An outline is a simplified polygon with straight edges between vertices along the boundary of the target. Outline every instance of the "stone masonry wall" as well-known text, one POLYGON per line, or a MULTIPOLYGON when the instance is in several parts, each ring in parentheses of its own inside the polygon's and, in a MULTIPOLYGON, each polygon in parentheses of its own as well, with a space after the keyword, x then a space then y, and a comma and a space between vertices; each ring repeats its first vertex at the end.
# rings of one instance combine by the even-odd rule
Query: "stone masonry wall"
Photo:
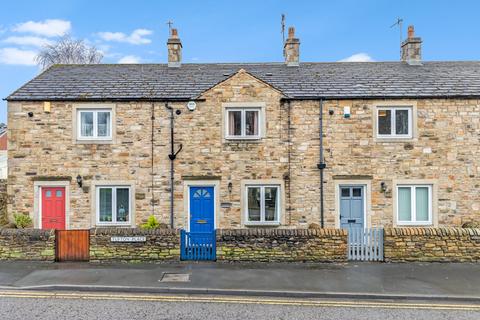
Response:
POLYGON ((345 261, 347 258, 347 231, 339 229, 240 229, 232 229, 228 230, 217 230, 217 260, 222 261, 240 261, 275 262, 328 262, 345 261))
POLYGON ((178 230, 164 229, 158 229, 150 230, 126 228, 99 228, 90 230, 90 260, 94 262, 111 261, 143 262, 152 261, 178 261, 180 254, 180 238, 178 230), (112 242, 110 237, 130 237, 132 236, 146 236, 146 242, 112 242))
POLYGON ((409 262, 413 261, 428 262, 451 262, 480 261, 480 229, 444 228, 388 228, 384 230, 384 256, 386 262, 409 262))
POLYGON ((54 230, 17 229, 4 229, 0 228, 0 260, 20 260, 43 261, 55 261, 55 234, 54 230))
MULTIPOLYGON (((282 101, 282 93, 244 72, 240 72, 204 93, 194 112, 188 111, 185 103, 171 103, 172 107, 183 112, 175 117, 175 150, 182 144, 183 148, 175 161, 175 183, 174 187, 175 227, 184 227, 188 222, 185 194, 187 181, 204 180, 219 182, 218 201, 226 205, 217 206, 216 228, 243 228, 242 214, 241 183, 246 180, 284 180, 285 188, 282 193, 282 228, 305 228, 320 221, 319 163, 319 101, 282 101), (223 103, 265 102, 267 124, 265 137, 260 141, 224 141, 223 103), (227 190, 230 182, 233 191, 227 190)), ((393 182, 397 179, 410 180, 426 179, 437 182, 438 194, 434 202, 434 222, 439 226, 461 226, 464 222, 480 220, 480 144, 478 140, 480 129, 480 101, 461 99, 421 99, 417 100, 354 100, 324 101, 325 177, 325 221, 327 227, 339 227, 335 196, 335 180, 370 180, 371 192, 366 222, 368 226, 395 226, 393 207, 393 182), (413 140, 379 141, 374 138, 374 107, 388 104, 415 104, 417 109, 416 135, 413 140), (350 106, 351 116, 347 119, 343 117, 343 106, 350 106), (386 193, 381 190, 382 181, 387 187, 386 193)), ((9 146, 8 213, 29 213, 35 221, 34 180, 57 179, 70 180, 70 213, 68 228, 95 228, 95 211, 92 201, 92 182, 111 181, 133 181, 135 192, 131 200, 134 208, 133 227, 142 223, 153 213, 161 223, 169 223, 170 199, 169 161, 170 143, 170 113, 162 103, 135 102, 112 103, 115 107, 115 138, 111 144, 80 144, 75 142, 73 109, 76 104, 69 102, 54 102, 50 113, 44 112, 41 102, 8 102, 9 146), (153 152, 150 139, 152 106, 155 114, 153 152), (83 189, 74 182, 77 175, 83 176, 83 189), (151 165, 152 155, 154 160, 153 175, 151 165), (27 112, 33 112, 33 117, 28 117, 27 112)))
POLYGON ((0 180, 0 227, 7 224, 8 223, 7 212, 7 180, 1 179, 0 180))

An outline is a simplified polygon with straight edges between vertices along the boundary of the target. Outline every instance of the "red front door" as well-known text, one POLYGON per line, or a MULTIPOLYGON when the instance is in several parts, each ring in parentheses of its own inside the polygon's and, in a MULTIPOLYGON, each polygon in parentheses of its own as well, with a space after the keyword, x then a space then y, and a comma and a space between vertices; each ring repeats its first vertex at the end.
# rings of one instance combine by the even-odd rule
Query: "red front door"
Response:
POLYGON ((42 193, 42 229, 65 229, 65 187, 41 187, 42 193))

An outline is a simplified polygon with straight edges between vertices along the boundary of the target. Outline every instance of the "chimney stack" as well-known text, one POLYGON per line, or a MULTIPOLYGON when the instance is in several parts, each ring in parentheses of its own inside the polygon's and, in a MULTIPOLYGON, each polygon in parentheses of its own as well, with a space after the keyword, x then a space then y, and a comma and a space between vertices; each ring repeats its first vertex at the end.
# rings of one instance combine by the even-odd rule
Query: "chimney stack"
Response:
POLYGON ((288 32, 288 37, 285 42, 284 45, 284 52, 285 64, 288 66, 299 66, 299 50, 300 42, 298 38, 295 38, 295 28, 293 27, 289 27, 288 32))
POLYGON ((422 41, 420 37, 415 37, 414 32, 414 26, 410 25, 408 28, 408 36, 406 40, 401 44, 401 60, 410 64, 421 64, 421 47, 422 41))
POLYGON ((170 37, 167 42, 168 54, 168 66, 171 67, 180 67, 181 65, 182 49, 182 45, 180 40, 178 36, 178 32, 176 28, 172 28, 170 37))

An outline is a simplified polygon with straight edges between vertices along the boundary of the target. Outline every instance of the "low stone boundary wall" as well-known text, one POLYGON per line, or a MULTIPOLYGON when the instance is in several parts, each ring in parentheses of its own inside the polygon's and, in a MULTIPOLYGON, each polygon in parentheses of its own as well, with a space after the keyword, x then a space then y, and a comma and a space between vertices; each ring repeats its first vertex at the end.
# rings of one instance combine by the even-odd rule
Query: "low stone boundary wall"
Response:
POLYGON ((0 229, 0 260, 19 260, 42 261, 55 261, 55 230, 19 229, 0 229))
POLYGON ((90 260, 95 262, 104 261, 121 261, 136 262, 159 261, 178 261, 180 254, 180 231, 169 229, 157 229, 149 230, 133 228, 98 228, 90 230, 90 260))
POLYGON ((329 262, 346 261, 347 257, 347 231, 339 229, 268 229, 233 229, 217 230, 217 260, 222 261, 243 261, 266 262, 329 262))
POLYGON ((480 261, 480 229, 452 228, 388 228, 384 230, 384 256, 386 262, 407 262, 411 261, 438 262, 457 262, 480 261))

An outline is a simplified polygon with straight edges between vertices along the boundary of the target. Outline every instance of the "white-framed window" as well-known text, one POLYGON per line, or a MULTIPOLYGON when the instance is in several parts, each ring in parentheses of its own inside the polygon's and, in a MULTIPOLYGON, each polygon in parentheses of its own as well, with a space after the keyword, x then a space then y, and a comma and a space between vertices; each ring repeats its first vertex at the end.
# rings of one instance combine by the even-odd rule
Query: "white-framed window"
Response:
POLYGON ((77 140, 112 140, 112 109, 106 108, 101 109, 77 109, 77 140))
POLYGON ((96 186, 96 222, 100 225, 131 225, 131 191, 130 186, 96 186))
POLYGON ((278 225, 280 222, 280 214, 281 210, 280 205, 280 194, 281 190, 280 185, 246 185, 246 191, 245 212, 246 216, 245 220, 247 224, 262 224, 269 225, 267 224, 278 225))
POLYGON ((248 107, 242 108, 226 108, 225 127, 225 137, 228 139, 261 139, 262 120, 263 122, 261 108, 252 107, 248 107))
POLYGON ((377 132, 376 133, 378 138, 413 138, 412 129, 413 125, 412 112, 412 107, 377 107, 376 114, 376 128, 377 132))
POLYGON ((397 185, 397 225, 432 225, 432 185, 397 185))

